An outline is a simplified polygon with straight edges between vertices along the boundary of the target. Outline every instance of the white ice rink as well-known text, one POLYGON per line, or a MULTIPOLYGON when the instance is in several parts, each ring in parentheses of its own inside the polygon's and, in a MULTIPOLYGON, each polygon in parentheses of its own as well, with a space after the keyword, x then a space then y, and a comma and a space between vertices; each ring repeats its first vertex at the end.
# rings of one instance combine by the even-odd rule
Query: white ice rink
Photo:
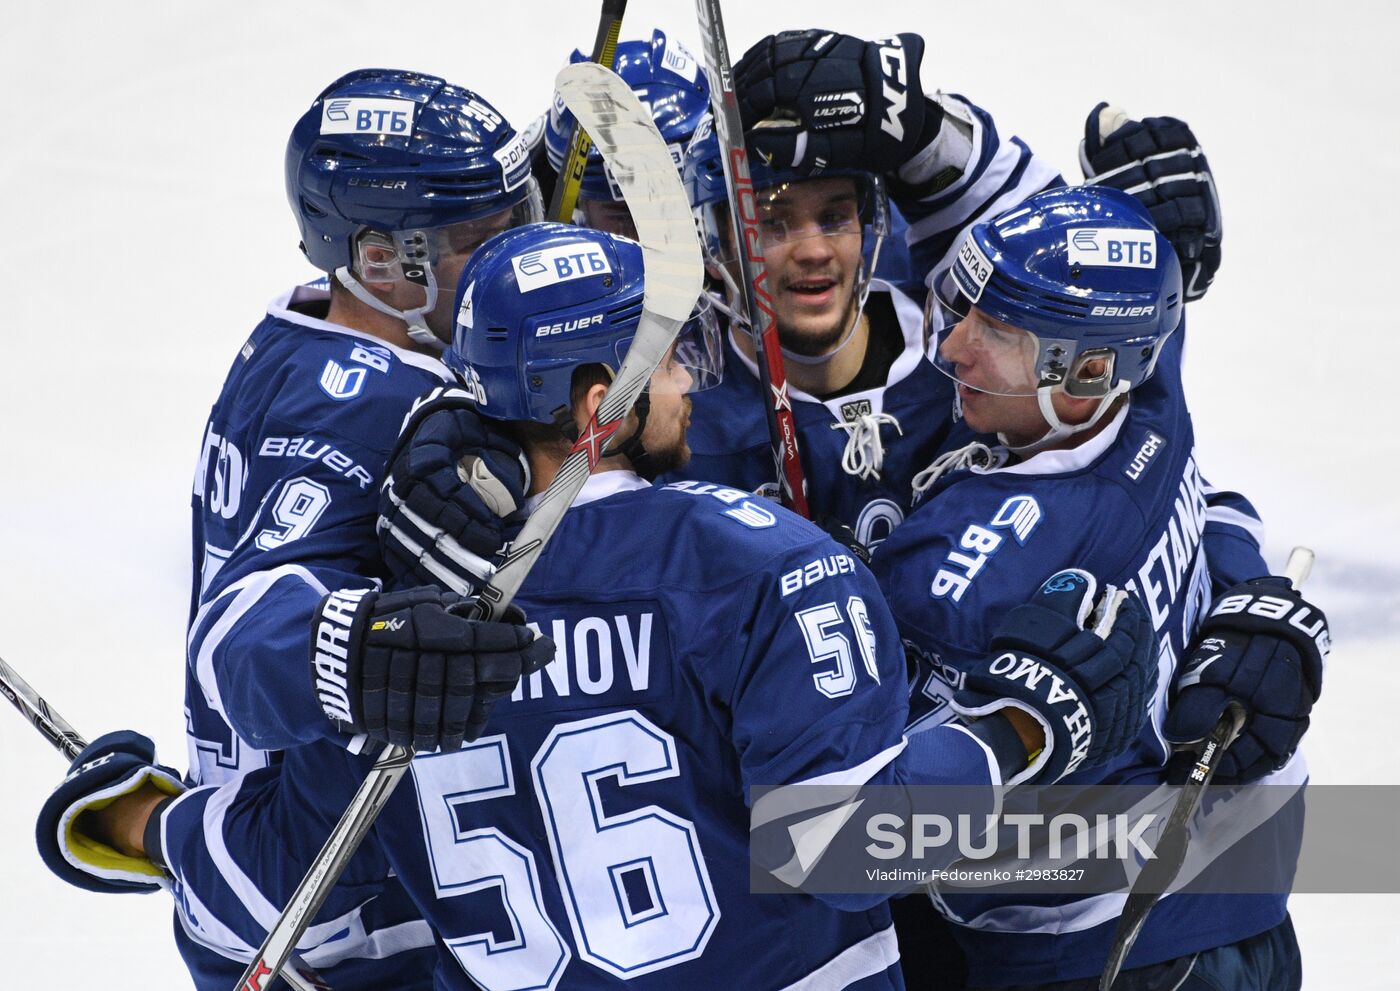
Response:
MULTIPOLYGON (((203 422, 233 356, 273 295, 315 273, 302 261, 283 189, 282 150, 291 125, 325 83, 360 65, 422 69, 479 90, 519 125, 542 110, 567 51, 592 45, 598 3, 124 2, 16 3, 0 32, 0 71, 7 96, 0 173, 9 262, 1 264, 7 345, 0 376, 0 652, 86 736, 136 726, 155 738, 165 759, 183 766, 182 651, 189 573, 189 489, 203 422)), ((1400 334, 1387 299, 1397 286, 1395 189, 1400 187, 1400 75, 1394 64, 1400 9, 1393 2, 1215 2, 758 3, 726 5, 735 57, 763 32, 816 25, 872 37, 912 29, 927 38, 923 83, 967 94, 1073 177, 1084 115, 1101 98, 1138 113, 1185 117, 1202 140, 1221 187, 1227 236, 1222 271, 1209 299, 1193 308, 1187 382, 1204 463, 1213 480, 1248 492, 1269 523, 1268 557, 1279 568, 1292 543, 1310 544, 1319 556, 1308 596, 1329 610, 1336 648, 1307 749, 1316 783, 1400 782, 1393 755, 1400 662, 1400 500, 1396 487, 1400 334)), ((0 954, 6 987, 178 989, 190 986, 172 945, 168 899, 100 896, 65 887, 43 869, 33 848, 33 815, 64 769, 56 754, 7 706, 0 714, 0 844, 0 954)), ((1308 989, 1400 988, 1391 940, 1400 916, 1400 896, 1295 897, 1308 989)), ((661 26, 699 50, 691 7, 682 0, 631 0, 624 38, 661 26)))

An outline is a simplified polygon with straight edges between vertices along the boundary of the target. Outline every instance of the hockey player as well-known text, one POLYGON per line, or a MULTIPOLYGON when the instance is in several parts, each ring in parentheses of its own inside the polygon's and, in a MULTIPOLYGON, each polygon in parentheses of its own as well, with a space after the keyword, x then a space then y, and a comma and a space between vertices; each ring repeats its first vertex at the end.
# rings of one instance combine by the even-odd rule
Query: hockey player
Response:
MULTIPOLYGON (((656 28, 649 39, 618 42, 612 68, 637 94, 642 103, 651 110, 653 122, 666 143, 679 170, 685 149, 709 105, 709 87, 700 61, 683 44, 656 28)), ((574 220, 579 225, 636 238, 636 230, 621 193, 595 147, 586 159, 574 220)), ((544 139, 549 167, 556 173, 563 167, 576 120, 557 93, 545 118, 544 139)), ((570 54, 570 63, 588 61, 588 57, 577 49, 570 54)))
MULTIPOLYGON (((509 682, 509 667, 538 665, 545 643, 531 644, 520 626, 472 623, 449 612, 455 597, 411 591, 382 595, 374 591, 383 575, 374 527, 381 469, 413 400, 451 377, 436 356, 450 335, 453 287, 469 255, 492 234, 540 216, 539 201, 520 137, 482 97, 433 76, 368 68, 331 83, 295 125, 286 150, 286 184, 307 259, 328 276, 320 285, 298 287, 274 301, 237 356, 205 429, 193 493, 195 583, 191 598, 186 696, 191 785, 219 784, 276 760, 276 752, 324 740, 358 751, 370 736, 431 750, 481 731, 496 676, 509 682), (347 670, 342 726, 329 721, 306 674, 306 657, 329 636, 347 670), (384 706, 385 652, 367 632, 377 622, 406 613, 412 616, 394 659, 394 686, 384 706)), ((309 938, 308 962, 323 969, 337 987, 423 986, 431 967, 431 934, 384 871, 370 864, 347 883, 362 896, 309 938)), ((128 739, 94 745, 77 763, 98 769, 66 784, 41 817, 39 842, 50 866, 68 881, 101 890, 151 889, 163 875, 143 858, 114 859, 60 825, 76 818, 96 787, 107 798, 140 785, 154 756, 147 740, 128 739)), ((172 882, 177 904, 176 938, 199 987, 230 988, 257 945, 273 904, 247 879, 228 879, 218 911, 208 889, 196 896, 177 871, 172 882)), ((152 806, 180 790, 176 777, 155 775, 141 793, 152 806)), ((208 841, 216 857, 226 841, 219 808, 210 809, 208 841)))
MULTIPOLYGON (((874 555, 873 567, 919 668, 911 705, 916 727, 976 713, 991 689, 978 665, 1000 616, 1035 587, 1033 576, 1071 562, 1142 597, 1159 639, 1160 680, 1151 722, 1131 749, 1110 766, 1071 775, 1066 783, 1151 782, 1169 759, 1168 739, 1202 739, 1232 696, 1246 700, 1251 714, 1229 780, 1255 779, 1280 767, 1267 781, 1300 786, 1306 773, 1294 752, 1318 692, 1328 639, 1325 619, 1282 579, 1262 579, 1234 587, 1213 610, 1209 556, 1201 547, 1207 507, 1172 339, 1182 316, 1183 285, 1176 254, 1135 199, 1113 189, 1092 186, 1043 192, 990 223, 976 224, 961 243, 951 275, 957 290, 956 314, 931 302, 927 314, 938 366, 955 384, 963 418, 982 438, 939 459, 915 480, 924 501, 874 555), (1183 670, 1181 710, 1162 724, 1174 671, 1183 670), (1207 641, 1193 656, 1187 653, 1203 616, 1207 641)), ((1286 895, 1174 895, 1155 907, 1115 988, 1297 988, 1300 980, 1298 950, 1285 909, 1286 895)), ((1088 987, 1103 967, 1121 901, 1111 895, 1041 896, 946 894, 938 899, 967 954, 971 987, 1088 987)), ((1296 856, 1300 809, 1295 801, 1278 814, 1279 854, 1296 856)))
MULTIPOLYGON (((806 895, 762 898, 749 894, 747 793, 753 785, 817 780, 833 784, 954 782, 984 789, 1014 775, 1052 780, 1064 771, 1071 734, 1047 693, 965 727, 948 726, 905 740, 904 654, 871 575, 818 529, 741 491, 690 483, 654 488, 634 470, 684 461, 688 389, 713 374, 702 335, 673 346, 651 381, 645 412, 589 480, 523 586, 519 602, 566 648, 557 663, 525 681, 498 708, 497 732, 453 752, 416 758, 407 784, 393 795, 364 847, 373 861, 384 855, 439 935, 438 988, 572 987, 787 987, 803 980, 827 987, 901 987, 888 912, 874 895, 843 900, 846 911, 806 895), (811 580, 796 580, 812 561, 832 563, 811 580)), ((636 326, 642 290, 640 249, 625 239, 556 224, 498 234, 462 273, 461 322, 450 359, 480 391, 482 412, 508 420, 528 453, 532 494, 543 490, 595 408, 636 326), (606 268, 595 276, 527 286, 518 281, 516 262, 554 250, 588 254, 606 268), (575 327, 575 331, 539 335, 539 327, 575 327)), ((319 844, 317 834, 285 825, 343 803, 365 773, 367 757, 320 744, 286 751, 283 762, 169 806, 152 835, 177 873, 184 857, 208 854, 180 838, 201 830, 212 808, 224 809, 235 835, 280 851, 262 870, 283 871, 288 892, 319 844)), ((1095 764, 1136 735, 1153 677, 1145 615, 1128 600, 1103 640, 1074 621, 1017 648, 1056 670, 1093 730, 1081 743, 1095 764)), ((1066 618, 1090 606, 1082 582, 1042 610, 1066 618)), ((250 854, 245 846, 229 848, 234 862, 250 854)))
MULTIPOLYGON (((953 93, 926 97, 919 79, 924 41, 914 33, 872 42, 819 30, 771 36, 754 45, 734 69, 765 232, 764 253, 813 513, 851 526, 859 543, 874 547, 909 510, 911 477, 943 446, 951 425, 951 391, 926 356, 921 314, 925 286, 947 270, 958 231, 1063 180, 1017 138, 1002 141, 988 113, 953 93), (895 286, 870 277, 887 241, 890 194, 909 221, 910 250, 920 283, 895 286), (832 193, 844 198, 842 211, 832 211, 832 193)), ((1158 210, 1184 252, 1201 255, 1200 243, 1218 236, 1218 215, 1208 169, 1186 125, 1168 119, 1101 128, 1097 110, 1086 128, 1085 168, 1109 170, 1109 182, 1134 185, 1158 210), (1168 165, 1180 172, 1185 161, 1190 178, 1163 185, 1152 182, 1168 165)), ((762 397, 747 336, 731 334, 728 375, 722 389, 697 401, 690 474, 753 489, 773 481, 762 397)), ((734 281, 724 262, 731 256, 719 146, 703 126, 688 154, 686 173, 692 200, 704 221, 713 272, 734 281)), ((1193 263, 1202 292, 1218 261, 1218 254, 1193 263)))

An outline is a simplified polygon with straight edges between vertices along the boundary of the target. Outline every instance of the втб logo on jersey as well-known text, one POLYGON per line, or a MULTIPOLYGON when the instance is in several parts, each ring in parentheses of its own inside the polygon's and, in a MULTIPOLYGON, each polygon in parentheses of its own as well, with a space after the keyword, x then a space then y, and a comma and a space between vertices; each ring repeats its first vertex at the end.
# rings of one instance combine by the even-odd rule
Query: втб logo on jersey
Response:
POLYGON ((1018 544, 1024 545, 1044 515, 1037 500, 1029 495, 1017 495, 1006 499, 987 525, 971 524, 963 532, 956 549, 949 552, 931 584, 930 593, 933 598, 950 598, 958 604, 972 582, 982 571, 989 560, 1003 546, 1004 536, 996 530, 1010 529, 1018 544))
POLYGON ((607 257, 600 245, 580 242, 552 247, 514 257, 512 263, 520 293, 525 293, 549 286, 593 275, 610 274, 612 270, 607 257))

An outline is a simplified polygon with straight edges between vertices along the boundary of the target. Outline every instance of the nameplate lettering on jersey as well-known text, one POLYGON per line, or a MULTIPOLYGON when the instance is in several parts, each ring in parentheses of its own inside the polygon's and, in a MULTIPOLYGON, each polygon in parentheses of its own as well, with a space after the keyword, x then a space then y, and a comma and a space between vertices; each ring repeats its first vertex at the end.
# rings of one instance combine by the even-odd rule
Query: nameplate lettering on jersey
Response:
POLYGON ((260 457, 278 458, 283 457, 322 462, 332 471, 358 483, 362 489, 368 489, 375 481, 369 472, 330 444, 305 437, 285 437, 271 436, 264 439, 258 453, 260 457))
POLYGON ((949 552, 931 584, 930 593, 933 598, 948 598, 958 604, 974 580, 1003 545, 1005 536, 997 530, 1009 530, 1018 544, 1025 544, 1043 517, 1041 506, 1033 496, 1023 494, 1008 497, 992 516, 988 524, 970 524, 963 532, 955 549, 949 552))
POLYGON ((345 98, 325 101, 320 130, 322 134, 367 134, 407 136, 411 133, 414 113, 416 106, 415 101, 387 98, 345 98))
POLYGON ((785 597, 792 593, 817 583, 827 578, 842 574, 851 574, 855 572, 855 560, 846 554, 838 554, 820 557, 784 574, 780 577, 780 597, 785 597))
POLYGON ((1207 506, 1203 483, 1193 455, 1186 462, 1170 517, 1135 572, 1135 577, 1124 584, 1126 588, 1137 593, 1147 607, 1156 631, 1162 631, 1171 616, 1173 605, 1182 601, 1186 612, 1180 623, 1171 624, 1175 630, 1195 629, 1195 618, 1208 603, 1210 597, 1209 578, 1204 558, 1197 554, 1206 520, 1207 506))
POLYGON ((613 270, 601 245, 587 242, 577 242, 547 248, 513 257, 511 261, 516 276, 519 292, 525 293, 549 286, 589 276, 609 274, 613 270))
POLYGON ((1152 460, 1165 444, 1165 439, 1153 432, 1149 431, 1146 439, 1133 458, 1128 467, 1124 471, 1124 475, 1135 482, 1139 481, 1152 460))
POLYGON ((699 481, 687 480, 666 485, 665 489, 684 492, 694 495, 707 495, 733 507, 723 514, 751 529, 760 529, 774 526, 777 521, 776 515, 760 504, 762 500, 753 493, 699 481))
POLYGON ((552 638, 557 647, 554 661, 517 684, 511 700, 538 709, 533 703, 544 703, 543 709, 574 708, 636 704, 639 699, 652 700, 671 696, 673 658, 669 656, 664 618, 653 608, 640 607, 607 615, 586 615, 528 623, 530 627, 552 638))

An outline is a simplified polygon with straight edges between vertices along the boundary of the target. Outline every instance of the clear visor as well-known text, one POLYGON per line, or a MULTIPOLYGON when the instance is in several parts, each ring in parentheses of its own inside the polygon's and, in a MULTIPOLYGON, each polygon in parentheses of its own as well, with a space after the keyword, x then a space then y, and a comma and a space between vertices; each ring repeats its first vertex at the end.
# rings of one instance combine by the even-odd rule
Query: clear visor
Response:
POLYGON ((449 258, 467 258, 490 237, 512 228, 540 221, 543 216, 543 206, 537 182, 531 177, 528 181, 528 194, 515 205, 489 215, 438 227, 385 232, 367 230, 358 239, 355 273, 363 280, 373 282, 390 282, 402 279, 421 283, 425 266, 434 266, 449 258))
MULTIPOLYGON (((669 375, 678 380, 682 374, 689 380, 679 391, 684 394, 691 394, 711 388, 720 383, 723 376, 723 338, 717 315, 708 296, 702 296, 690 318, 679 332, 674 343, 658 366, 657 375, 669 375)), ((629 338, 618 343, 616 349, 618 368, 632 342, 629 338)))
MULTIPOLYGON (((859 176, 836 176, 780 183, 757 190, 754 202, 761 249, 765 251, 811 237, 862 237, 867 226, 880 240, 888 233, 889 223, 888 205, 878 178, 859 176)), ((715 204, 705 222, 713 227, 720 249, 719 262, 730 262, 737 258, 728 220, 728 203, 715 204)))
POLYGON ((638 234, 631 212, 624 201, 586 199, 580 196, 575 214, 575 222, 581 226, 637 240, 638 234))
POLYGON ((1041 388, 1060 389, 1079 399, 1106 395, 1112 388, 1115 359, 1113 349, 1101 348, 1079 352, 1074 340, 1044 338, 999 319, 970 304, 965 296, 957 295, 952 305, 939 300, 936 293, 930 293, 925 310, 925 329, 932 339, 935 367, 961 385, 980 392, 1004 396, 1035 396, 1041 388))

